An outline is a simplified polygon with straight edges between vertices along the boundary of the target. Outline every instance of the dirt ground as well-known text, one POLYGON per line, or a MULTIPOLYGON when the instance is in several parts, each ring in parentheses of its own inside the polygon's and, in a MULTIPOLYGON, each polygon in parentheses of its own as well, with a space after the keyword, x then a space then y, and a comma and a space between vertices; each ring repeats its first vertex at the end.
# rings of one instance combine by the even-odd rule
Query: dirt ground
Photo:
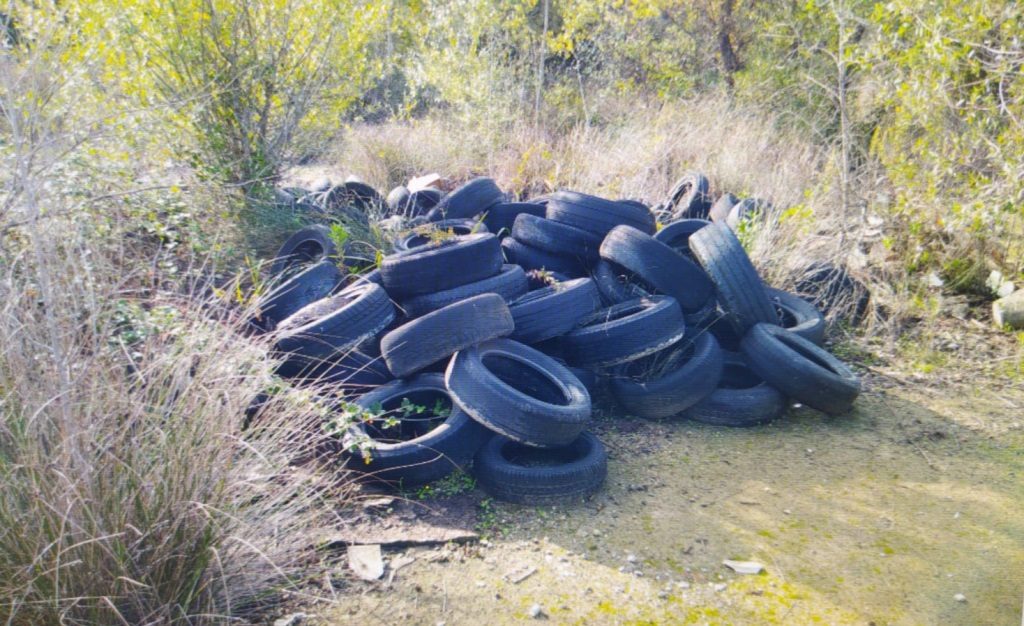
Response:
POLYGON ((607 488, 588 502, 539 509, 494 503, 479 491, 422 502, 424 515, 475 506, 479 542, 387 550, 384 557, 394 565, 413 560, 376 583, 344 579, 334 585, 339 601, 307 608, 316 624, 500 624, 539 620, 568 624, 1019 624, 1024 590, 1024 413, 1024 390, 900 384, 876 375, 865 380, 867 389, 851 415, 835 419, 798 407, 776 425, 753 429, 716 428, 683 421, 659 423, 599 415, 594 428, 610 450, 607 488), (760 575, 738 575, 722 565, 724 559, 754 560, 766 566, 760 575))

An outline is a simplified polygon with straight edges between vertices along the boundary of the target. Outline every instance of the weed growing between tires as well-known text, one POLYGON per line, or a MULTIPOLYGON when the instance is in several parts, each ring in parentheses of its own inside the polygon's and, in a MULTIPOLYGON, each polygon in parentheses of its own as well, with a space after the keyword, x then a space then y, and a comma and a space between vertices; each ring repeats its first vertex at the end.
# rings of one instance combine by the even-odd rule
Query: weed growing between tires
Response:
POLYGON ((561 503, 590 496, 601 488, 607 472, 607 456, 601 441, 588 431, 594 399, 610 397, 626 413, 650 419, 686 419, 733 427, 755 426, 783 417, 787 406, 796 401, 830 414, 847 413, 859 391, 859 380, 846 366, 822 348, 826 322, 820 310, 865 292, 840 268, 810 267, 803 296, 766 287, 740 241, 778 213, 768 204, 727 194, 712 199, 706 177, 689 172, 658 207, 564 190, 514 203, 490 178, 476 178, 443 194, 396 188, 386 198, 360 185, 361 202, 327 204, 337 187, 313 195, 293 190, 322 211, 384 215, 378 226, 392 242, 393 251, 372 264, 344 253, 344 241, 332 242, 312 231, 301 231, 286 242, 273 262, 283 286, 266 296, 253 326, 274 341, 281 376, 340 403, 331 434, 341 443, 340 462, 372 482, 391 484, 420 498, 450 494, 478 485, 494 498, 529 505, 561 503))

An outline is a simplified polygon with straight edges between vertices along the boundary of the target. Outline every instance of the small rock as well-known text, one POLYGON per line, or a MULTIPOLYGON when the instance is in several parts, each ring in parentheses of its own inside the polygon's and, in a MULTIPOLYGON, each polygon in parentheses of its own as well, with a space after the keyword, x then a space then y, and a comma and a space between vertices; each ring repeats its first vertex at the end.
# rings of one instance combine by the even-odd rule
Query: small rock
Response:
POLYGON ((791 510, 787 509, 784 509, 783 512, 785 515, 789 515, 791 514, 791 510))
POLYGON ((601 531, 597 529, 594 529, 592 532, 593 535, 598 537, 602 535, 601 531))
POLYGON ((378 544, 370 545, 353 545, 348 547, 348 555, 349 567, 361 578, 365 580, 376 580, 382 578, 384 571, 384 565, 381 553, 381 546, 378 544))
POLYGON ((547 616, 542 607, 538 604, 533 604, 528 613, 530 618, 535 619, 546 619, 547 616))
POLYGON ((723 565, 740 574, 759 574, 764 570, 764 566, 758 562, 746 561, 724 560, 723 565))
POLYGON ((301 612, 298 612, 282 618, 280 618, 274 621, 273 626, 299 626, 306 619, 307 615, 301 612))
POLYGON ((689 582, 685 581, 681 581, 676 583, 677 587, 681 589, 690 589, 691 586, 689 582))
POLYGON ((954 595, 954 600, 958 602, 963 603, 967 601, 967 599, 965 595, 961 593, 958 593, 954 595))
POLYGON ((637 557, 633 554, 628 554, 626 558, 627 562, 632 563, 636 563, 637 561, 637 557))
POLYGON ((727 588, 727 584, 723 583, 717 583, 719 584, 715 584, 713 588, 715 592, 721 592, 726 590, 727 588))
POLYGON ((513 584, 518 584, 525 580, 537 572, 537 568, 532 566, 524 566, 509 572, 504 577, 513 584))

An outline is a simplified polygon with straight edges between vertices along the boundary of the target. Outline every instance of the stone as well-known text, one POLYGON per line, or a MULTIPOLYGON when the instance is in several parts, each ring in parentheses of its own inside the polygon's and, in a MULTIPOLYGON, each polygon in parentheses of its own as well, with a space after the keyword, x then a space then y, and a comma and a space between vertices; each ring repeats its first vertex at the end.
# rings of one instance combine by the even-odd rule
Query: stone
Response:
POLYGON ((965 595, 961 593, 958 593, 954 595, 954 600, 958 602, 963 603, 967 601, 967 599, 965 595))
POLYGON ((538 604, 533 604, 528 613, 530 618, 535 619, 546 619, 547 616, 542 607, 538 604))
POLYGON ((1001 327, 1008 327, 1014 330, 1024 329, 1024 290, 1018 290, 1007 296, 994 301, 992 305, 993 318, 997 326, 1001 327))
POLYGON ((378 580, 384 575, 384 565, 381 551, 381 547, 378 543, 371 545, 353 545, 348 547, 348 556, 349 566, 358 577, 364 580, 378 580))
POLYGON ((721 563, 725 566, 740 574, 748 574, 752 575, 761 573, 765 569, 763 565, 757 562, 751 561, 742 561, 730 560, 726 559, 721 563))

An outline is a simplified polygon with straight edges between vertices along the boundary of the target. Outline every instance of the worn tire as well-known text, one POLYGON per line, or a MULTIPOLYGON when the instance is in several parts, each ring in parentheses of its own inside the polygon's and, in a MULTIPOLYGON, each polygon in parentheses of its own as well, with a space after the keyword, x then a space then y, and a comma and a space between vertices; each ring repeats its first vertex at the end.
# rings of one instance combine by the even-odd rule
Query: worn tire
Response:
POLYGON ((568 362, 574 365, 593 367, 607 367, 642 358, 677 342, 684 336, 686 328, 682 312, 675 300, 667 296, 653 296, 628 301, 599 310, 582 319, 575 330, 565 335, 562 340, 568 362))
POLYGON ((336 295, 325 298, 304 307, 278 324, 275 349, 286 357, 287 361, 313 365, 328 361, 367 340, 385 327, 394 319, 396 313, 390 298, 380 286, 371 283, 346 289, 336 295))
POLYGON ((615 263, 628 270, 661 293, 675 298, 684 311, 690 312, 701 309, 713 292, 713 284, 698 265, 660 241, 633 228, 626 226, 618 226, 609 232, 600 247, 601 258, 615 263))
POLYGON ((823 315, 814 305, 794 294, 771 288, 766 288, 769 297, 778 311, 781 326, 819 346, 823 344, 826 330, 826 323, 823 315))
POLYGON ((592 280, 584 277, 529 292, 510 303, 509 307, 515 324, 515 329, 510 338, 524 343, 533 344, 563 335, 572 330, 580 320, 601 306, 600 296, 592 280))
POLYGON ((507 438, 498 436, 487 442, 477 454, 474 464, 474 472, 481 487, 496 499, 524 505, 543 505, 562 504, 570 500, 587 497, 599 491, 607 476, 607 455, 601 442, 591 433, 585 432, 569 445, 558 448, 540 450, 527 447, 507 438))
POLYGON ((277 324, 302 308, 331 294, 342 279, 342 273, 332 260, 323 260, 298 273, 276 287, 259 301, 256 322, 262 330, 273 330, 277 324))
POLYGON ((699 230, 712 223, 704 219, 681 219, 665 226, 654 235, 655 239, 665 244, 680 254, 690 259, 694 258, 689 245, 689 238, 699 230))
POLYGON ((377 427, 378 419, 358 424, 351 429, 345 438, 345 448, 349 456, 346 464, 348 468, 390 483, 399 483, 403 486, 418 485, 440 479, 468 465, 480 448, 493 434, 471 418, 452 403, 441 374, 423 374, 409 380, 395 381, 382 386, 359 398, 354 404, 368 410, 378 404, 383 412, 382 416, 399 412, 403 398, 415 405, 428 407, 423 415, 400 415, 397 427, 382 430, 377 427), (450 404, 450 414, 446 417, 433 415, 432 410, 439 401, 443 404, 450 404), (371 440, 365 449, 369 456, 368 462, 360 451, 351 450, 360 441, 371 440), (397 435, 399 441, 385 439, 390 434, 397 435))
POLYGON ((771 205, 766 201, 755 198, 746 198, 735 205, 731 208, 725 221, 726 225, 731 229, 735 231, 744 222, 757 220, 771 209, 771 205))
POLYGON ((538 217, 544 217, 546 212, 546 205, 533 202, 523 202, 509 203, 501 202, 490 207, 483 219, 489 230, 500 237, 509 235, 518 216, 524 214, 532 215, 538 217))
POLYGON ((572 257, 584 264, 597 262, 602 241, 600 236, 585 230, 529 214, 521 214, 516 220, 512 230, 512 235, 515 240, 532 247, 555 255, 572 257))
POLYGON ((565 445, 575 440, 587 425, 591 415, 591 399, 585 387, 566 367, 535 349, 511 340, 497 340, 483 343, 458 352, 449 363, 444 377, 454 402, 474 419, 493 431, 530 446, 549 447, 565 445))
POLYGON ((648 297, 653 294, 654 289, 648 285, 642 285, 631 272, 607 260, 602 259, 593 267, 592 278, 597 286, 605 304, 612 305, 642 297, 648 297))
POLYGON ((655 217, 650 210, 633 204, 626 204, 572 191, 560 191, 551 195, 547 205, 546 218, 598 234, 602 238, 617 225, 631 226, 647 234, 653 234, 656 229, 655 217))
POLYGON ((270 276, 279 276, 296 266, 318 262, 322 260, 340 260, 340 255, 336 245, 332 238, 330 229, 323 225, 317 224, 302 228, 289 237, 276 254, 269 270, 270 276))
POLYGON ((708 214, 708 219, 715 223, 725 222, 733 206, 739 202, 739 198, 730 193, 723 193, 712 206, 708 214))
POLYGON ((711 199, 709 193, 709 182, 706 176, 698 172, 687 172, 676 182, 669 194, 669 198, 665 208, 671 213, 673 220, 688 218, 706 219, 711 206, 711 199))
POLYGON ((493 179, 485 177, 478 177, 467 182, 443 197, 435 208, 446 219, 471 218, 486 211, 504 200, 504 195, 493 179))
POLYGON ((723 368, 723 353, 711 333, 699 333, 695 339, 685 338, 678 344, 644 358, 627 363, 616 371, 610 381, 611 391, 618 402, 631 414, 648 419, 660 419, 678 415, 711 394, 717 387, 723 368), (658 368, 666 372, 648 380, 642 376, 649 368, 658 368))
POLYGON ((535 248, 519 241, 512 237, 508 237, 501 241, 501 247, 508 262, 522 266, 526 270, 543 270, 560 273, 568 276, 577 277, 584 275, 585 271, 584 265, 577 259, 569 256, 559 255, 535 248))
POLYGON ((719 303, 728 322, 742 335, 753 325, 761 322, 775 324, 779 322, 778 315, 768 296, 757 272, 736 236, 725 225, 713 224, 697 231, 689 240, 694 254, 715 286, 719 303))
POLYGON ((451 219, 432 222, 414 228, 413 232, 406 232, 400 235, 393 243, 393 249, 395 253, 403 253, 413 249, 428 245, 434 242, 430 234, 449 232, 456 236, 463 236, 473 234, 489 232, 485 224, 479 221, 467 219, 451 219))
POLYGON ((384 335, 381 341, 381 351, 389 368, 398 378, 406 377, 446 358, 458 351, 488 340, 509 335, 514 329, 514 323, 506 302, 497 294, 487 293, 458 302, 411 321, 384 335))
POLYGON ((497 294, 510 304, 528 291, 528 283, 526 275, 520 266, 512 265, 504 265, 500 272, 491 277, 447 290, 418 296, 402 301, 400 307, 408 318, 416 318, 468 298, 487 293, 497 294))
POLYGON ((691 420, 712 425, 735 427, 748 427, 760 425, 773 421, 783 416, 787 408, 786 398, 782 393, 767 383, 751 370, 743 358, 738 355, 732 355, 726 358, 720 381, 715 390, 706 398, 689 409, 686 413, 686 417, 691 420))
POLYGON ((440 243, 415 249, 402 254, 391 255, 383 259, 380 268, 384 286, 393 297, 401 298, 450 289, 487 278, 499 272, 502 265, 502 257, 498 239, 490 234, 474 234, 451 238, 440 243))
POLYGON ((802 337, 775 325, 760 323, 750 329, 741 342, 741 349, 752 370, 784 394, 811 407, 832 415, 842 414, 850 410, 860 391, 860 382, 857 376, 844 364, 828 352, 802 337))
POLYGON ((380 353, 379 342, 376 338, 371 338, 352 348, 334 360, 304 370, 295 368, 295 363, 282 365, 277 374, 286 378, 290 378, 293 384, 321 387, 340 392, 346 397, 355 397, 394 380, 394 376, 387 367, 380 353))

